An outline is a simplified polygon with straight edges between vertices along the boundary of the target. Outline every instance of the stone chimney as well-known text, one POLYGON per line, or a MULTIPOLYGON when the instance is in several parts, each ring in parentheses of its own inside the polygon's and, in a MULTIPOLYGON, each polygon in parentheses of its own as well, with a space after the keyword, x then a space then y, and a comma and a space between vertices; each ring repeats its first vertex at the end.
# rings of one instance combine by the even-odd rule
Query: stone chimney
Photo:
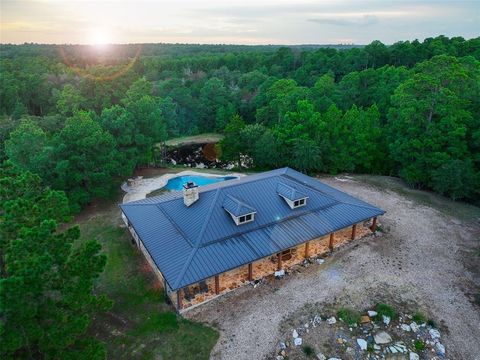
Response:
POLYGON ((183 194, 184 204, 188 207, 190 206, 199 199, 199 193, 198 186, 193 182, 187 182, 187 183, 183 185, 183 194))

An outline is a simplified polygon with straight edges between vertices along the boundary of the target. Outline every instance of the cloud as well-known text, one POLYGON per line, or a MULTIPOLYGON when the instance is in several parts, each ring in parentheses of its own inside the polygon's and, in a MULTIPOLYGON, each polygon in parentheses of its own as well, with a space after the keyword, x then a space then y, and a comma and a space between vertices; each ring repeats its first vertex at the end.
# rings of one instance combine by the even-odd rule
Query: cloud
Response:
POLYGON ((306 20, 308 21, 321 24, 326 24, 346 27, 357 26, 366 27, 374 25, 378 23, 379 21, 378 17, 374 15, 364 15, 357 18, 343 18, 339 17, 335 18, 331 18, 327 17, 323 18, 313 18, 306 20))
POLYGON ((1 0, 0 21, 0 42, 29 42, 84 43, 89 40, 89 34, 103 32, 111 34, 112 41, 120 43, 145 42, 243 43, 254 44, 274 43, 279 44, 325 43, 350 42, 365 44, 377 38, 385 43, 439 35, 473 37, 478 36, 478 25, 480 18, 478 2, 457 0, 408 0, 396 1, 374 0, 181 0, 172 1, 157 0, 1 0))

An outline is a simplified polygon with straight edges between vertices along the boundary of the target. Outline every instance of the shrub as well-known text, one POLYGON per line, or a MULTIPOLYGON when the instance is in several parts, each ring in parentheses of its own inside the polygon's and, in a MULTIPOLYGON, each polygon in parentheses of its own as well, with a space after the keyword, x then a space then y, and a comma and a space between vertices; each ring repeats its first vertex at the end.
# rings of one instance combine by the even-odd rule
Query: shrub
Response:
POLYGON ((382 303, 378 303, 375 308, 378 314, 376 315, 380 318, 382 318, 382 316, 387 316, 392 319, 396 319, 397 315, 396 311, 390 306, 386 304, 382 303))
POLYGON ((360 313, 354 310, 347 308, 341 308, 337 313, 338 318, 341 320, 345 322, 349 325, 354 325, 359 323, 361 317, 360 313))
POLYGON ((429 319, 427 322, 427 325, 433 328, 436 328, 437 326, 437 325, 433 319, 429 319))
POLYGON ((475 304, 480 305, 480 291, 474 295, 474 300, 475 304))
POLYGON ((425 344, 420 340, 416 340, 414 343, 415 349, 419 351, 421 351, 425 349, 425 344))
POLYGON ((315 352, 312 346, 308 345, 304 345, 302 348, 303 351, 305 355, 309 357, 313 356, 315 352))
POLYGON ((426 318, 422 313, 417 311, 417 312, 414 313, 412 317, 412 320, 418 324, 421 324, 426 322, 426 318))

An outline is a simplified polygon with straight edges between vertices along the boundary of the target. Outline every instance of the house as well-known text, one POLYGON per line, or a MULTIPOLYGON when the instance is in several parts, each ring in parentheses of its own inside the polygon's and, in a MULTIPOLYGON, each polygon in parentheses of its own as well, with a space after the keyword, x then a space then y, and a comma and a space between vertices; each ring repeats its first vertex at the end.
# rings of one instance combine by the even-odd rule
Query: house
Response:
POLYGON ((302 262, 307 258, 325 253, 342 244, 375 231, 377 216, 384 214, 383 210, 333 188, 315 179, 289 168, 275 170, 199 187, 192 183, 185 184, 183 192, 177 191, 120 205, 123 218, 133 237, 133 241, 139 248, 166 289, 166 293, 180 312, 255 280, 302 262))

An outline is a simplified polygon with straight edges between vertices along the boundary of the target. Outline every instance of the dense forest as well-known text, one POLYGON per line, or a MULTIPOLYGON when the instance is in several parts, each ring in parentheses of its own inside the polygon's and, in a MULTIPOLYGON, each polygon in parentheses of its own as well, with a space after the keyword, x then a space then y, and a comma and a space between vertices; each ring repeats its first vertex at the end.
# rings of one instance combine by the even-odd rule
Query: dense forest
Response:
POLYGON ((480 201, 480 38, 469 40, 439 36, 422 41, 405 41, 386 46, 377 40, 366 46, 293 46, 154 45, 114 45, 106 48, 25 44, 0 46, 0 190, 0 231, 2 288, 2 328, 2 355, 7 357, 94 358, 104 358, 104 350, 100 344, 85 336, 92 314, 111 305, 107 299, 92 294, 93 284, 106 263, 99 244, 93 241, 74 246, 79 236, 78 227, 59 232, 60 226, 95 198, 108 198, 117 192, 119 183, 140 166, 150 164, 155 155, 154 145, 171 137, 216 131, 225 134, 221 149, 223 159, 241 164, 240 159, 250 158, 252 167, 259 170, 287 166, 309 173, 356 172, 399 176, 413 187, 429 189, 452 198, 476 202, 480 201))
POLYGON ((88 46, 2 45, 0 98, 1 126, 1 158, 41 176, 45 184, 66 192, 76 212, 95 197, 109 196, 123 177, 130 175, 135 167, 150 162, 153 144, 171 137, 214 131, 226 133, 227 137, 223 144, 223 157, 228 160, 236 160, 240 153, 251 157, 254 168, 265 169, 287 165, 306 172, 353 172, 398 175, 414 187, 431 189, 455 199, 478 200, 480 164, 479 74, 480 38, 469 40, 439 36, 422 41, 400 42, 387 46, 377 41, 363 47, 334 48, 307 46, 303 47, 186 45, 118 45, 103 49, 88 46))

